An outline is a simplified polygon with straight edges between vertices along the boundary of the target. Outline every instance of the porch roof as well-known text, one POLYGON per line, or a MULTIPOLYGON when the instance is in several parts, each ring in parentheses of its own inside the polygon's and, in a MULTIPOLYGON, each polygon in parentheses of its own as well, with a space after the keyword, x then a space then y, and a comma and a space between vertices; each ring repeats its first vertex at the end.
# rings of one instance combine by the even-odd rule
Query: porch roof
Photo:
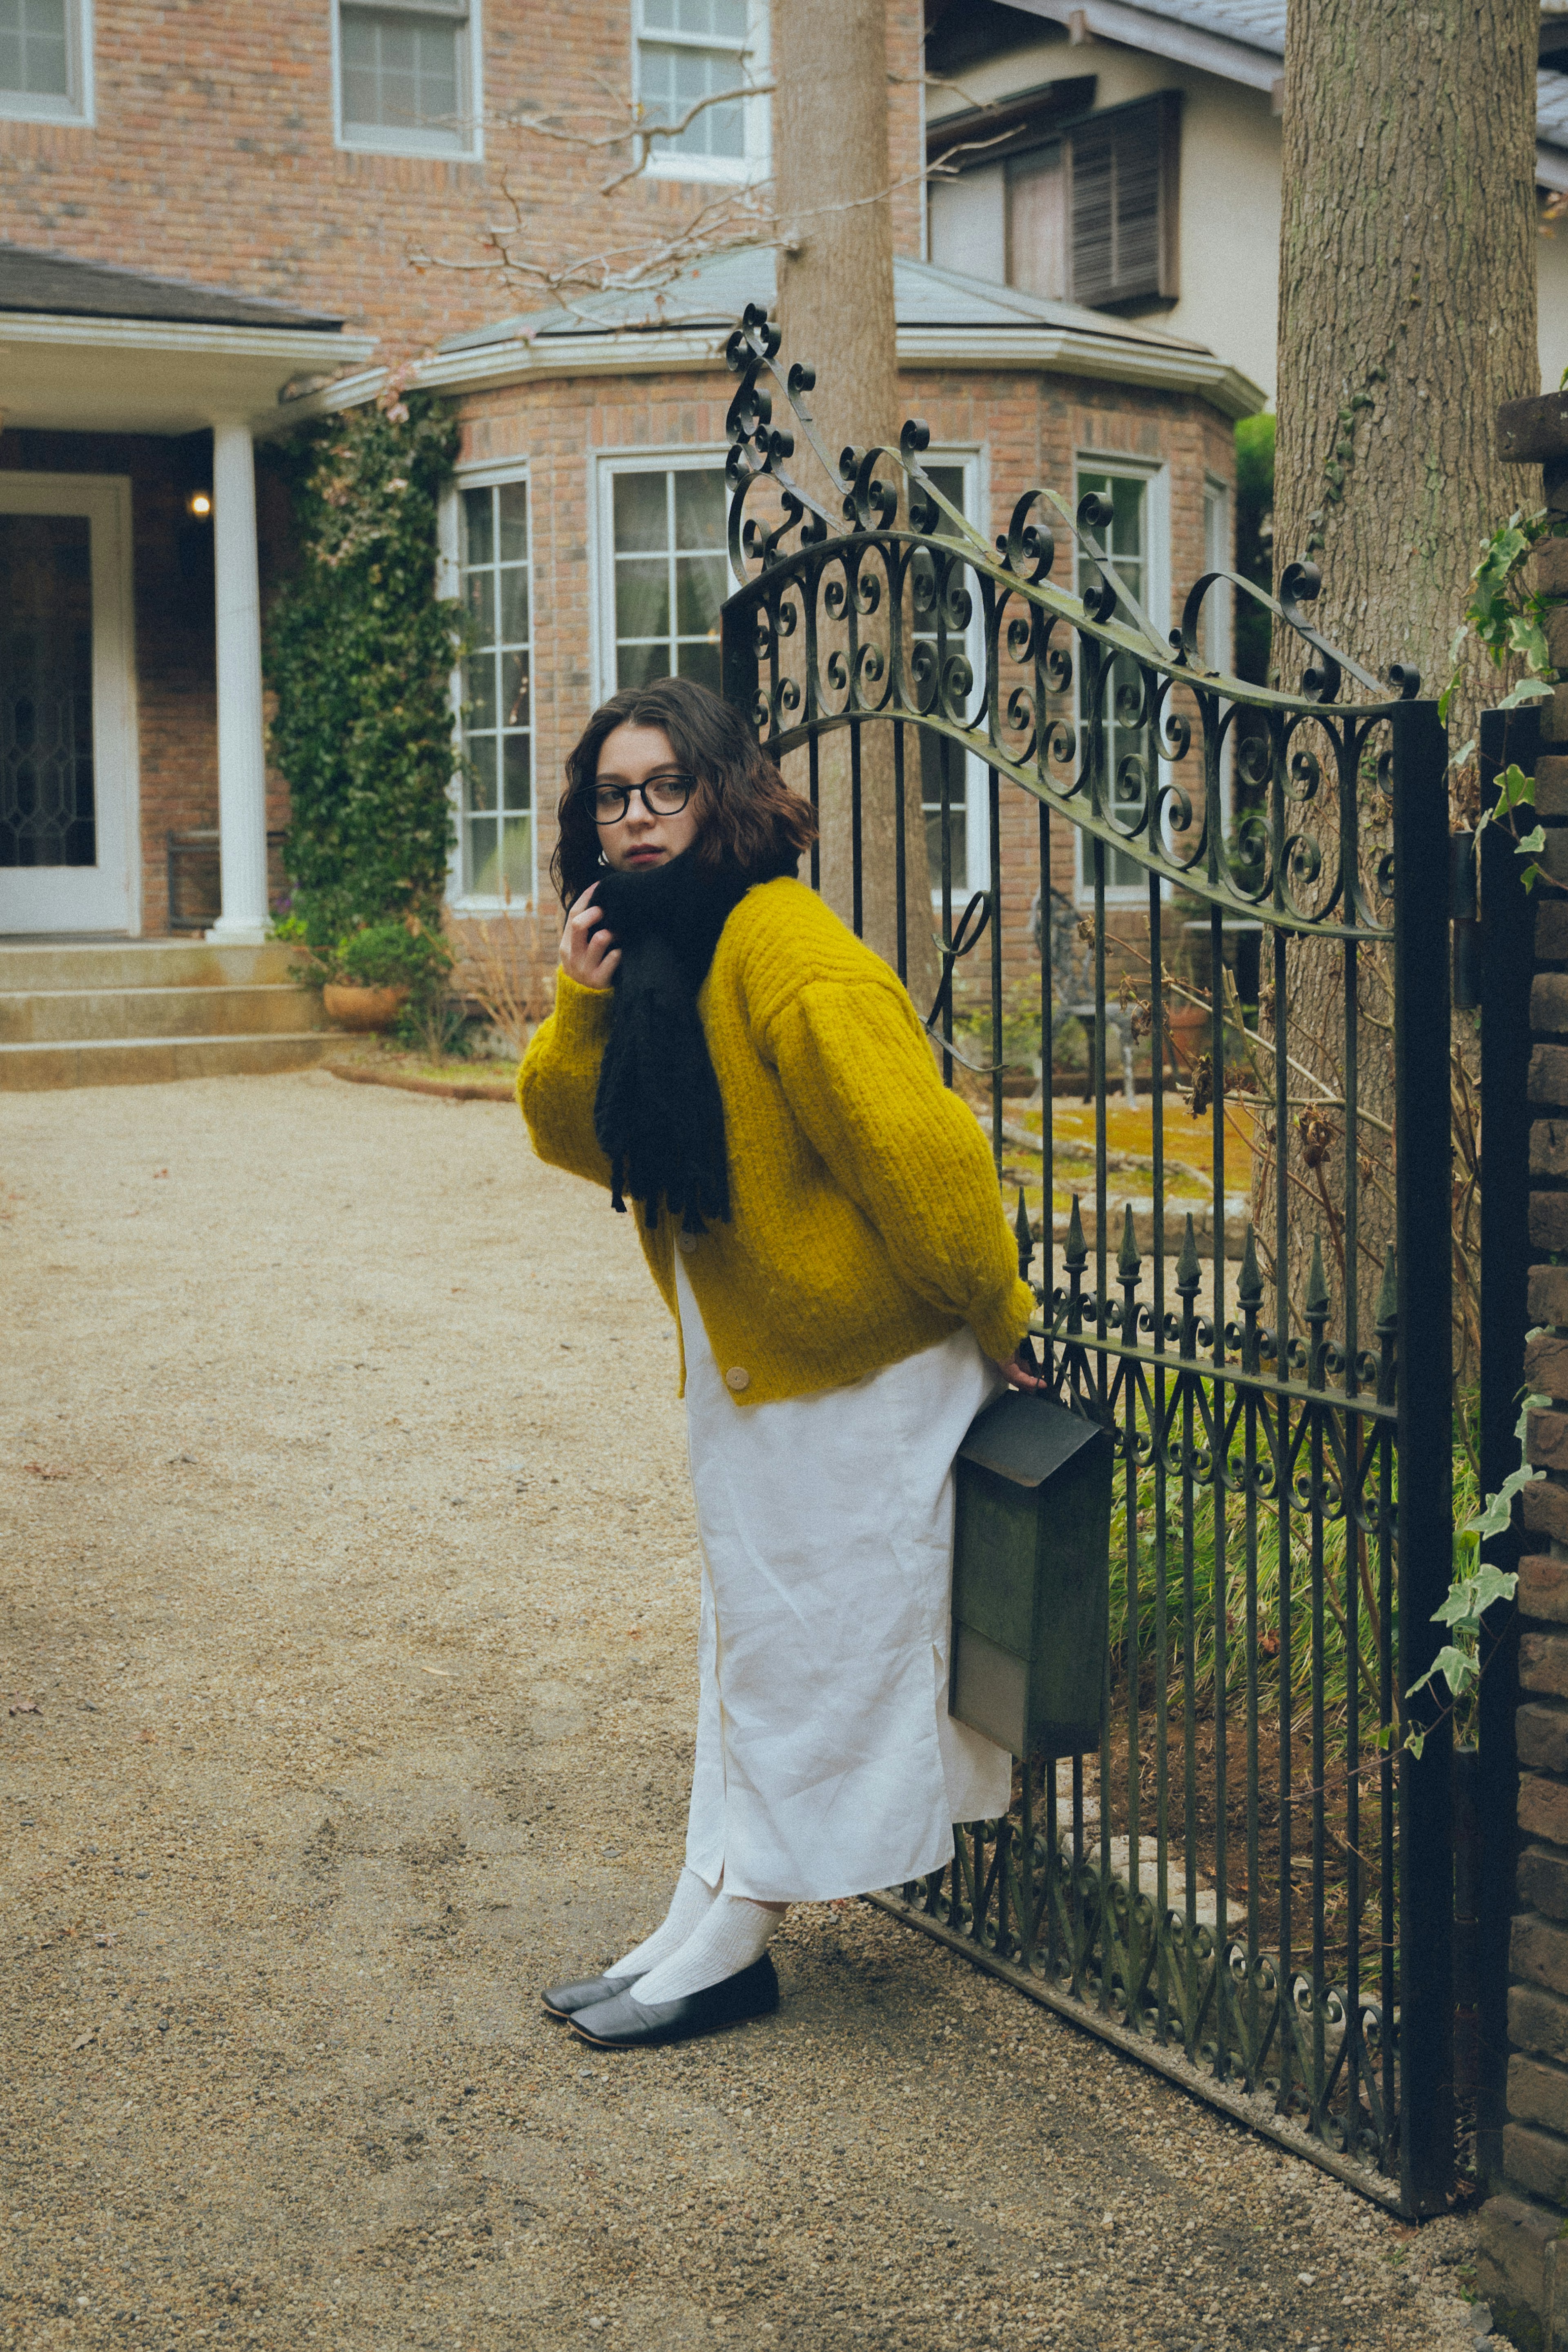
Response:
MULTIPOLYGON (((1267 395, 1249 379, 1206 347, 1156 329, 906 257, 894 257, 894 290, 898 357, 906 363, 1005 366, 1127 382, 1199 394, 1229 416, 1251 414, 1264 407, 1267 395)), ((448 338, 415 366, 414 380, 426 388, 466 393, 541 375, 711 369, 747 303, 774 304, 777 258, 769 247, 746 247, 714 255, 659 289, 620 289, 553 304, 448 338)), ((299 414, 335 409, 374 395, 383 373, 367 370, 301 403, 299 414)))
POLYGON ((5 425, 15 428, 179 434, 203 428, 219 416, 269 422, 287 385, 303 376, 331 377, 347 362, 363 362, 374 350, 374 338, 343 331, 341 321, 246 293, 193 286, 68 256, 0 245, 0 408, 5 425))

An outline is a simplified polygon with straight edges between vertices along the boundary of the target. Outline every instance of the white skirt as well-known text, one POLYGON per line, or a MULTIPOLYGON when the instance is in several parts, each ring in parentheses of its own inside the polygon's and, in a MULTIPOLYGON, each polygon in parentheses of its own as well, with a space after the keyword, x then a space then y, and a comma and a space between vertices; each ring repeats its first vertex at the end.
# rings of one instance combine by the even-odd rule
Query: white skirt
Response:
POLYGON ((674 1263, 685 1359, 689 1457, 704 1560, 699 1653, 699 1716, 685 1861, 707 1884, 758 1901, 824 1900, 919 1878, 952 1858, 952 1822, 1005 1813, 1010 1796, 1011 1758, 947 1716, 955 1456, 971 1420, 1003 1383, 968 1330, 845 1387, 797 1399, 738 1408, 725 1387, 678 1252, 674 1263))

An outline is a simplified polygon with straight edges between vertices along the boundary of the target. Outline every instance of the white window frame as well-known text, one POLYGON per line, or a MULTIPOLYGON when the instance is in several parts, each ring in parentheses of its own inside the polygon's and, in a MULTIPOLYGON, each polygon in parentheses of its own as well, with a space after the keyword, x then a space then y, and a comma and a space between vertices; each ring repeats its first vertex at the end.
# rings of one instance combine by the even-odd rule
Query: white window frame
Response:
MULTIPOLYGON (((965 753, 965 843, 967 882, 954 891, 955 919, 975 889, 990 889, 988 763, 972 753, 965 753)), ((963 506, 966 521, 989 544, 989 484, 988 450, 983 444, 930 449, 922 457, 925 467, 961 467, 963 472, 963 506)), ((985 676, 984 616, 977 584, 970 590, 974 609, 965 644, 977 689, 983 689, 985 676)), ((932 889, 932 907, 940 909, 942 890, 938 883, 932 889)), ((977 718, 984 724, 983 704, 977 718)))
MULTIPOLYGON (((647 177, 695 183, 744 184, 768 177, 771 170, 770 96, 763 91, 743 101, 745 155, 739 159, 685 155, 674 151, 664 139, 650 139, 645 171, 647 177)), ((642 19, 643 0, 631 0, 631 83, 635 102, 641 103, 641 47, 644 40, 663 46, 706 48, 726 46, 712 39, 670 32, 663 28, 644 28, 642 19)), ((748 0, 746 44, 738 60, 740 80, 766 79, 769 62, 769 0, 748 0)))
MULTIPOLYGON (((630 448, 595 452, 589 487, 592 529, 590 535, 591 661, 595 703, 601 703, 616 691, 615 569, 613 541, 613 476, 623 473, 716 470, 722 473, 728 455, 727 445, 659 450, 641 445, 630 448)), ((731 568, 726 548, 727 598, 740 585, 731 568)))
MULTIPOLYGON (((468 0, 466 26, 451 19, 462 53, 462 78, 466 86, 460 90, 465 136, 461 146, 435 145, 415 131, 377 131, 370 127, 349 128, 344 118, 341 16, 344 5, 354 5, 356 0, 329 0, 334 144, 344 152, 391 154, 447 163, 477 162, 484 154, 482 0, 468 0)), ((421 10, 417 0, 359 0, 366 7, 385 6, 400 14, 437 17, 445 13, 434 8, 421 10)))
POLYGON ((46 121, 87 127, 94 122, 93 53, 94 49, 93 0, 65 0, 68 59, 68 92, 61 94, 34 94, 0 89, 0 120, 46 121))
MULTIPOLYGON (((1092 471, 1111 477, 1142 480, 1147 487, 1145 515, 1148 546, 1145 562, 1143 607, 1157 637, 1164 641, 1172 626, 1170 471, 1166 463, 1092 449, 1077 449, 1073 457, 1074 509, 1080 472, 1092 471)), ((1075 828, 1076 896, 1079 904, 1092 904, 1094 886, 1085 852, 1086 836, 1075 828)), ((1105 884, 1105 905, 1143 905, 1147 896, 1146 879, 1129 885, 1105 884)), ((1078 554, 1075 541, 1074 593, 1078 593, 1078 554)), ((1083 665, 1077 661, 1075 668, 1081 689, 1083 665)))
MULTIPOLYGON (((528 493, 529 645, 530 746, 530 787, 533 816, 531 878, 526 903, 537 908, 539 903, 540 817, 537 680, 536 509, 528 462, 513 458, 460 464, 439 500, 437 520, 437 595, 456 600, 462 593, 462 493, 470 489, 522 482, 528 493)), ((452 718, 455 766, 448 792, 455 816, 455 841, 449 855, 445 903, 455 916, 488 917, 505 911, 508 902, 499 894, 485 895, 468 892, 464 882, 465 860, 463 785, 463 672, 461 656, 449 674, 448 689, 452 718)), ((509 903, 513 911, 521 910, 516 895, 509 903)))

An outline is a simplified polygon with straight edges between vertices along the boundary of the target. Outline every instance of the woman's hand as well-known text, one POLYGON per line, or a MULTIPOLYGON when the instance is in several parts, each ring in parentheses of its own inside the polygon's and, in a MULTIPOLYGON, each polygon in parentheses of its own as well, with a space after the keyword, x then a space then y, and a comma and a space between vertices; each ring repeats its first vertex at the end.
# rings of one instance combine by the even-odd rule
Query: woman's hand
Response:
POLYGON ((591 885, 576 900, 563 928, 559 958, 560 968, 581 987, 599 990, 609 989, 622 956, 593 898, 598 885, 591 885))
POLYGON ((1027 1337, 1021 1343, 1012 1358, 999 1367, 1010 1386, 1025 1392, 1034 1392, 1045 1391, 1049 1384, 1041 1375, 1031 1341, 1027 1337))

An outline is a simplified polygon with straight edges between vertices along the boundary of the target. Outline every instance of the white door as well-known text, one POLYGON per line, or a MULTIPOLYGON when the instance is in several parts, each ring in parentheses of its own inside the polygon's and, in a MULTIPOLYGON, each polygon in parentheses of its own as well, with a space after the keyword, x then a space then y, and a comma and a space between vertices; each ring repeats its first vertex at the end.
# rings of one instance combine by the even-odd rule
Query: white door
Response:
POLYGON ((131 933, 140 928, 138 773, 131 613, 131 488, 124 477, 0 472, 0 934, 47 932, 131 933))

